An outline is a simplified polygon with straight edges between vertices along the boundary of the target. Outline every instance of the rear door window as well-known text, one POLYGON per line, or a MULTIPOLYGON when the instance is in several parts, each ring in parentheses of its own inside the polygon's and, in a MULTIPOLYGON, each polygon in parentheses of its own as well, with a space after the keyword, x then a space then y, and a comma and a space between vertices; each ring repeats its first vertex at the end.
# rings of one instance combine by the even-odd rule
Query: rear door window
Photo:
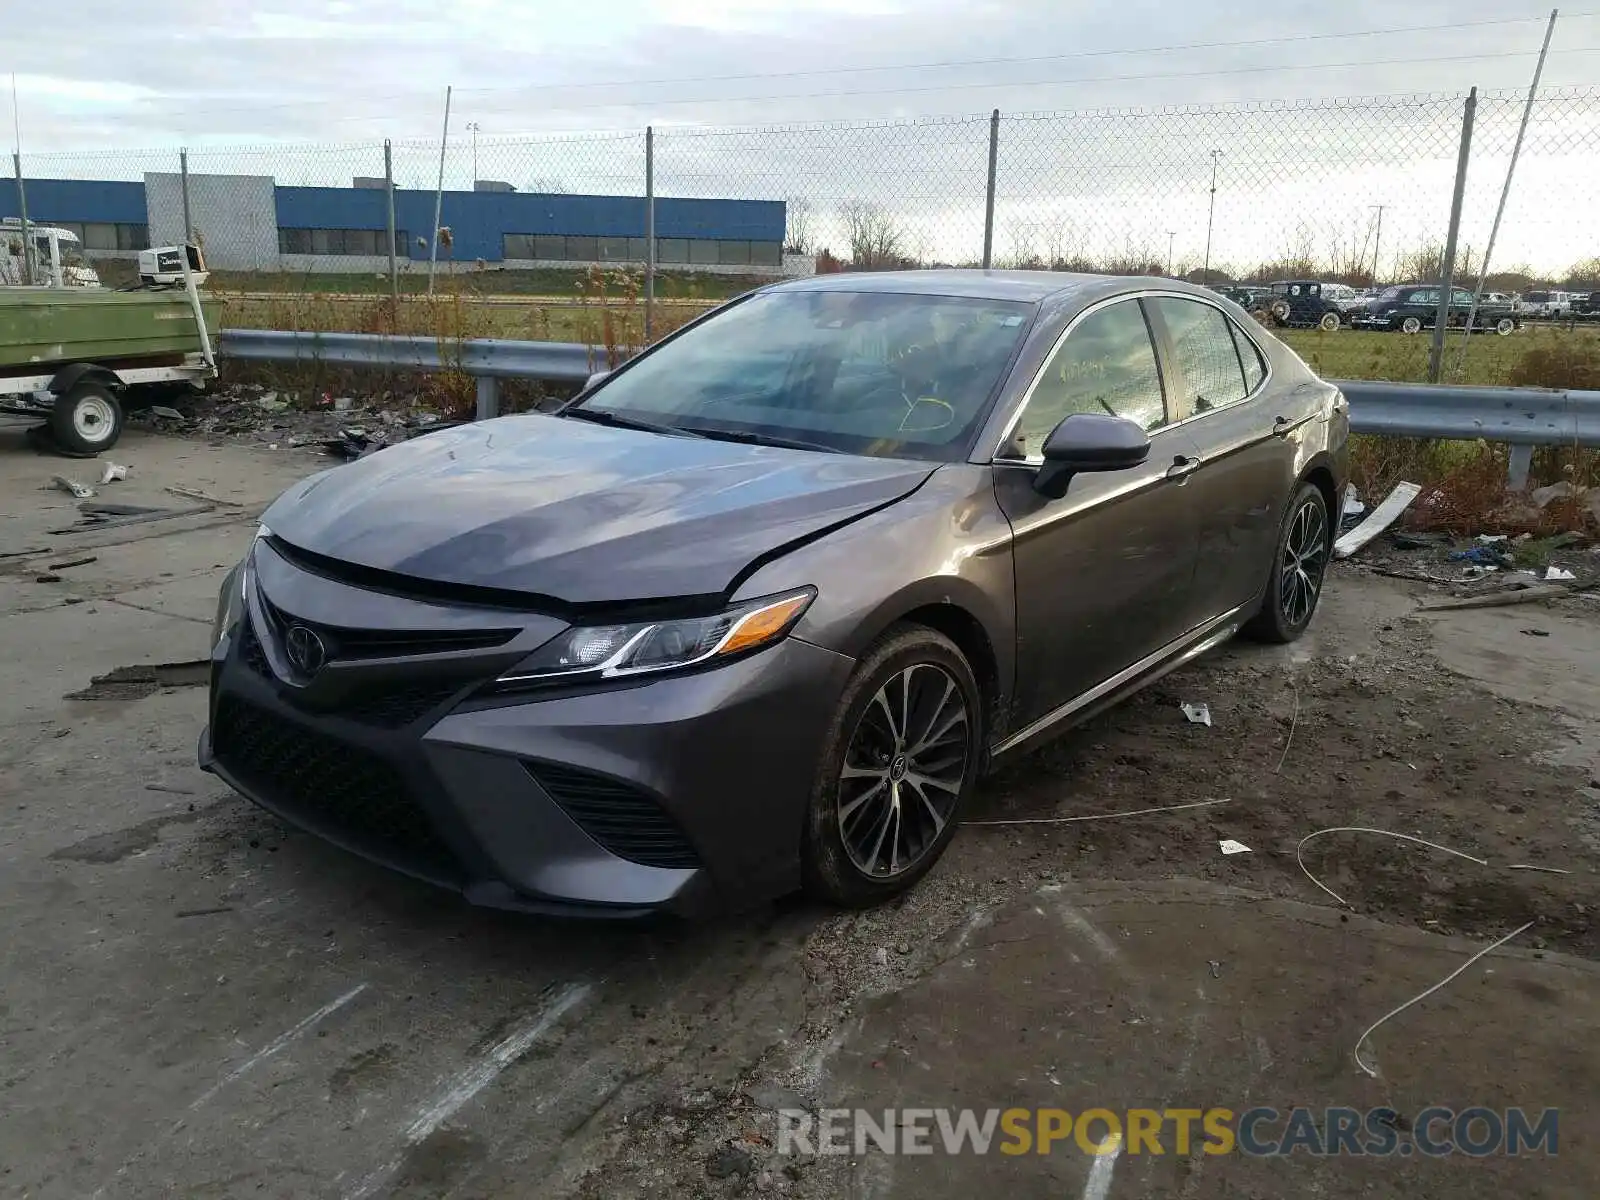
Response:
POLYGON ((1198 301, 1173 297, 1159 297, 1152 302, 1159 313, 1174 347, 1181 381, 1174 380, 1180 390, 1174 396, 1174 410, 1179 416, 1210 411, 1239 402, 1247 395, 1249 390, 1231 325, 1221 310, 1198 301))

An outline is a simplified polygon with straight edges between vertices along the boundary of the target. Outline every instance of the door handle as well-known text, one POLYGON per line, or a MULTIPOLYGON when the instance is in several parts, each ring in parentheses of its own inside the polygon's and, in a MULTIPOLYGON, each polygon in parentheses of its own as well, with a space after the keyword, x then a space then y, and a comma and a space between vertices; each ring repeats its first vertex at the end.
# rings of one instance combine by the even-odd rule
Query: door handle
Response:
POLYGON ((1183 479, 1201 467, 1201 460, 1196 457, 1177 456, 1166 472, 1166 478, 1170 480, 1183 479))

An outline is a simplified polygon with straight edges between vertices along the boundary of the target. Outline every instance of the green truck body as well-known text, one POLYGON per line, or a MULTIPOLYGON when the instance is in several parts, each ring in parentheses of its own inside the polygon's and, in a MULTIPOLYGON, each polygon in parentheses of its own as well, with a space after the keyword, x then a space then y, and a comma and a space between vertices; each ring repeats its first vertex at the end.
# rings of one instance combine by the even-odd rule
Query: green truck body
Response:
MULTIPOLYGON (((175 365, 202 351, 201 337, 187 293, 181 289, 118 291, 104 288, 0 287, 0 375, 17 376, 47 374, 56 366, 80 362, 137 366, 175 365)), ((200 299, 207 327, 217 329, 221 306, 215 299, 200 299)))

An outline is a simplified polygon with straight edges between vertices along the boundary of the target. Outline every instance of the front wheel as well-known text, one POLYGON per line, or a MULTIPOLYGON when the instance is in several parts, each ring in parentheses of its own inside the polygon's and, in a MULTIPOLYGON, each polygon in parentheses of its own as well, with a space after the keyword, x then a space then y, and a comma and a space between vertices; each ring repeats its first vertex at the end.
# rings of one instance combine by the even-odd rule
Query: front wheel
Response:
POLYGON ((1333 312, 1328 312, 1323 314, 1318 323, 1319 329, 1324 332, 1333 332, 1338 330, 1341 323, 1339 315, 1333 312))
POLYGON ((971 667, 958 648, 940 633, 921 626, 902 626, 887 633, 864 655, 841 698, 813 787, 802 847, 805 887, 814 898, 858 908, 881 903, 906 891, 929 870, 947 846, 978 776, 984 735, 981 697, 971 667))
POLYGON ((1302 483, 1288 506, 1277 544, 1272 573, 1259 611, 1246 626, 1246 632, 1264 642, 1287 643, 1296 640, 1309 624, 1318 603, 1332 546, 1331 526, 1325 496, 1314 483, 1302 483))
POLYGON ((51 434, 60 448, 75 454, 92 456, 111 448, 119 438, 123 425, 123 411, 116 397, 102 384, 85 380, 76 384, 64 395, 57 397, 50 415, 51 434))
POLYGON ((1494 329, 1495 333, 1500 336, 1508 336, 1514 332, 1515 324, 1513 320, 1509 318, 1502 317, 1495 322, 1494 329))

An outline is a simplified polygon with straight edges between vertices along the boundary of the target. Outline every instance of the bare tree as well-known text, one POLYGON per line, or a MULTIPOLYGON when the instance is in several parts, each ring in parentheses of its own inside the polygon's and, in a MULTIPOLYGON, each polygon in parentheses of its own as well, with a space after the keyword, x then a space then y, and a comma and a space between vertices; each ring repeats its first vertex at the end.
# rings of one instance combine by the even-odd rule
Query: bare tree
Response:
POLYGON ((787 226, 786 245, 788 252, 801 255, 812 254, 814 249, 813 208, 810 201, 804 198, 797 197, 788 199, 786 205, 786 222, 787 226))
POLYGON ((852 264, 857 270, 900 269, 907 265, 905 230, 883 206, 871 201, 853 200, 841 206, 840 214, 849 246, 852 264))
POLYGON ((1037 226, 1034 222, 1015 216, 1007 222, 1007 235, 1010 246, 1010 253, 1007 265, 1020 269, 1040 266, 1034 239, 1038 231, 1037 226))

